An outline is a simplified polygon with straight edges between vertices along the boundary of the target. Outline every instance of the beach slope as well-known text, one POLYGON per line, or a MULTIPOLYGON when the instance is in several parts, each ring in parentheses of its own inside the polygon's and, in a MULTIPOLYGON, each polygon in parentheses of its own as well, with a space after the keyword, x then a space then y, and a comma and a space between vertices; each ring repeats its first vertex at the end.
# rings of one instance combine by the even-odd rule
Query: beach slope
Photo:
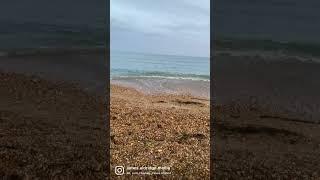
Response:
MULTIPOLYGON (((209 100, 185 95, 174 95, 166 94, 148 95, 136 90, 115 85, 111 85, 111 107, 110 111, 111 115, 111 166, 148 166, 152 167, 165 166, 171 167, 171 175, 155 176, 157 175, 150 176, 150 178, 168 179, 185 177, 186 178, 193 178, 209 179, 209 153, 210 149, 209 142, 210 133, 209 128, 210 123, 209 120, 209 100)), ((134 175, 129 178, 139 178, 134 175)))
POLYGON ((107 155, 107 135, 106 122, 104 118, 105 108, 106 107, 101 98, 88 93, 75 85, 64 82, 47 81, 36 76, 29 76, 13 73, 0 73, 0 172, 0 179, 24 179, 22 178, 33 179, 37 178, 44 179, 52 179, 56 178, 71 179, 103 179, 107 177, 106 170, 108 162, 107 155))

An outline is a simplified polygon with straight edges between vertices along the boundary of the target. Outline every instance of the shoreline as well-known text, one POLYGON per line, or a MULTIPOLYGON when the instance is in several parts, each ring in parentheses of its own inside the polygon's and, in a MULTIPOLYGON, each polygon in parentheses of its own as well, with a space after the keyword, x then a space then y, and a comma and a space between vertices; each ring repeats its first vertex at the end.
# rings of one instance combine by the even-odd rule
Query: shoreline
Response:
POLYGON ((222 105, 233 106, 234 111, 246 111, 250 109, 259 109, 267 112, 273 116, 280 116, 285 118, 298 119, 319 123, 320 113, 320 96, 318 92, 320 92, 320 84, 318 80, 320 65, 319 63, 305 62, 297 60, 285 59, 278 57, 272 61, 258 56, 242 56, 216 55, 213 62, 214 72, 214 80, 216 103, 222 105))
POLYGON ((105 95, 105 85, 107 81, 107 75, 106 61, 103 61, 105 53, 103 49, 99 48, 92 48, 81 50, 81 48, 70 48, 66 49, 60 48, 49 48, 45 49, 28 50, 24 53, 20 54, 5 56, 0 56, 0 70, 3 72, 22 74, 30 76, 35 76, 55 82, 56 81, 63 81, 78 85, 82 88, 93 94, 105 95))
MULTIPOLYGON (((0 89, 1 94, 0 111, 0 126, 1 130, 0 145, 0 176, 36 177, 106 177, 105 142, 106 135, 105 120, 101 119, 92 120, 93 117, 100 113, 105 106, 99 103, 87 93, 69 84, 55 84, 37 77, 33 77, 11 73, 0 73, 1 78, 0 89), (82 171, 82 175, 76 174, 82 171)), ((111 165, 129 165, 172 166, 172 177, 181 177, 181 173, 187 178, 192 178, 196 174, 204 179, 208 177, 209 172, 210 100, 187 95, 159 94, 155 95, 145 94, 134 89, 111 85, 111 106, 110 110, 111 136, 111 165)), ((296 177, 307 177, 316 179, 320 176, 320 172, 315 165, 320 161, 320 125, 314 124, 282 120, 272 116, 267 113, 253 110, 248 111, 234 112, 223 106, 215 105, 212 109, 215 114, 214 139, 215 143, 214 166, 216 172, 215 176, 219 178, 237 178, 241 177, 250 178, 268 177, 270 178, 283 177, 288 179, 296 177)), ((159 176, 160 179, 168 176, 159 176)))
POLYGON ((118 77, 110 80, 110 84, 123 87, 132 88, 146 95, 187 95, 205 99, 210 100, 210 81, 195 80, 183 79, 174 79, 157 77, 118 77))
POLYGON ((270 60, 266 57, 244 55, 236 56, 225 54, 217 54, 213 57, 215 95, 214 106, 212 108, 215 119, 213 130, 215 134, 214 140, 215 144, 214 155, 214 176, 219 179, 319 179, 320 171, 317 165, 320 161, 320 133, 319 116, 320 84, 318 80, 320 67, 319 63, 300 61, 294 58, 285 58, 277 56, 270 60))

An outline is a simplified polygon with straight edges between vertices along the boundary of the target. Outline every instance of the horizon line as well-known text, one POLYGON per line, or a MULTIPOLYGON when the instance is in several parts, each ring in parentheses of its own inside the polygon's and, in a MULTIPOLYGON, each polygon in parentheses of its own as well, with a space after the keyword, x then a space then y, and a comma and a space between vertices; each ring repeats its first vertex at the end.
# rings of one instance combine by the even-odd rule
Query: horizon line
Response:
POLYGON ((155 55, 173 56, 191 57, 200 58, 210 58, 210 52, 209 50, 209 55, 207 56, 192 55, 188 55, 174 54, 165 53, 164 55, 164 53, 148 52, 133 51, 123 50, 114 50, 110 49, 110 53, 111 55, 112 51, 118 52, 129 53, 146 54, 155 55))

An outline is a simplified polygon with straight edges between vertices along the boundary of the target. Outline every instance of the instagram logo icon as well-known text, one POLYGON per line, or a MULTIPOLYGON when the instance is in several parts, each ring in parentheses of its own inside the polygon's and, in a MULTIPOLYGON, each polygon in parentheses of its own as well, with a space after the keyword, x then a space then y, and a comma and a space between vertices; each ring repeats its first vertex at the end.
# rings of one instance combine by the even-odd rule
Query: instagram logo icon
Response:
POLYGON ((124 167, 122 166, 115 166, 115 174, 118 175, 123 175, 124 173, 124 167))

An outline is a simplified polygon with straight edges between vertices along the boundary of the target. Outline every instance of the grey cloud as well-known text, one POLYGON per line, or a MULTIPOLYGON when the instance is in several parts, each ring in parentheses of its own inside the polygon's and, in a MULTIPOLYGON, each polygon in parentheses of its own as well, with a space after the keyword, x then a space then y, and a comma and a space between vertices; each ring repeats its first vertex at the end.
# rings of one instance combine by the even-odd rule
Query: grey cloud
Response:
MULTIPOLYGON (((199 0, 195 1, 189 0, 177 0, 173 1, 167 0, 156 1, 144 0, 111 0, 111 38, 116 38, 114 41, 124 42, 130 39, 135 39, 127 35, 130 34, 133 36, 139 36, 141 40, 150 43, 150 35, 153 36, 157 35, 162 38, 161 43, 153 44, 153 46, 163 49, 166 43, 168 51, 172 52, 176 48, 179 53, 183 53, 181 48, 170 46, 170 39, 174 40, 177 42, 193 41, 190 43, 197 47, 184 47, 188 53, 192 48, 194 52, 197 48, 209 49, 208 45, 210 33, 209 31, 210 27, 209 23, 210 13, 210 0, 199 0), (200 47, 200 44, 205 44, 205 47, 200 47), (119 31, 114 37, 115 32, 121 30, 121 34, 119 31), (126 37, 126 39, 122 39, 121 37, 126 37)), ((126 47, 120 47, 120 43, 116 43, 118 47, 113 47, 117 49, 126 47)), ((143 51, 143 46, 141 46, 141 50, 143 51)), ((200 53, 195 52, 194 53, 199 54, 200 53)))

